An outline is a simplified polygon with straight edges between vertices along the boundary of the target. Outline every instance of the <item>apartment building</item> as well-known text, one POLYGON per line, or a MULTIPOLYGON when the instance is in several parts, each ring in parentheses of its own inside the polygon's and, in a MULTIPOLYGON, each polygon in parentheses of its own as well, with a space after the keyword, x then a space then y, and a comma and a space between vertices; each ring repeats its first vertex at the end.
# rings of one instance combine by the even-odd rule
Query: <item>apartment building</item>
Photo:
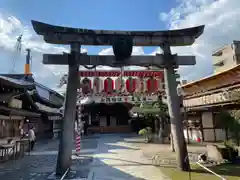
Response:
POLYGON ((224 46, 219 49, 213 53, 212 57, 213 57, 214 74, 216 74, 231 68, 239 64, 240 64, 240 41, 233 41, 231 44, 227 45, 224 46))

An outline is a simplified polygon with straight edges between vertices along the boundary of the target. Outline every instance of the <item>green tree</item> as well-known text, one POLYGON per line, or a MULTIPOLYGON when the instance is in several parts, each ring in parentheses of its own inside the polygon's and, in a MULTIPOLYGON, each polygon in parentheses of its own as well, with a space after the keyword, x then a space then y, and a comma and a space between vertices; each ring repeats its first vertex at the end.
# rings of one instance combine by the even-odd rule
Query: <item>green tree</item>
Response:
POLYGON ((233 136, 233 138, 236 142, 237 146, 239 146, 240 144, 240 132, 239 134, 240 128, 240 110, 234 110, 230 111, 230 114, 233 118, 231 123, 230 124, 229 130, 232 132, 233 136))
POLYGON ((239 136, 240 126, 240 110, 233 110, 231 111, 222 111, 218 114, 217 119, 221 121, 222 128, 223 128, 228 132, 230 132, 230 139, 234 140, 237 146, 239 146, 240 142, 239 136))
POLYGON ((170 123, 169 124, 168 112, 168 108, 167 104, 163 103, 162 99, 163 98, 159 97, 159 100, 153 104, 153 107, 157 107, 159 110, 157 114, 158 116, 159 117, 155 119, 156 128, 156 132, 157 136, 161 143, 165 142, 164 141, 164 137, 168 136, 170 134, 169 127, 168 127, 170 123))

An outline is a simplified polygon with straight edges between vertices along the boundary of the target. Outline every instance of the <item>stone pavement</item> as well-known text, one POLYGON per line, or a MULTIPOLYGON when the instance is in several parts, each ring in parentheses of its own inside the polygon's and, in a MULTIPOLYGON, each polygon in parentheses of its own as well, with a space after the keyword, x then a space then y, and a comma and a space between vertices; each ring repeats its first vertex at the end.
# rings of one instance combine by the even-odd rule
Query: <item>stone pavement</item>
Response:
POLYGON ((164 175, 157 167, 153 166, 151 161, 142 155, 142 151, 135 146, 128 143, 124 142, 124 136, 118 136, 114 135, 110 136, 103 136, 98 140, 98 146, 97 151, 92 157, 94 158, 90 171, 88 179, 91 180, 168 180, 169 178, 164 175))
MULTIPOLYGON (((175 154, 170 152, 169 145, 152 144, 143 142, 143 139, 134 134, 114 134, 109 135, 93 135, 86 137, 82 140, 82 147, 80 155, 78 156, 73 155, 73 164, 71 168, 71 172, 66 179, 84 180, 169 180, 169 178, 165 176, 152 160, 156 156, 161 159, 166 158, 175 159, 175 154)), ((55 179, 54 174, 57 156, 58 141, 53 141, 39 142, 36 146, 35 150, 21 159, 0 164, 0 180, 51 180, 55 179)), ((199 146, 194 147, 189 147, 189 150, 197 154, 202 152, 204 149, 199 146)))
MULTIPOLYGON (((141 149, 144 156, 145 157, 151 160, 152 160, 152 164, 157 165, 176 165, 176 153, 173 153, 169 144, 148 143, 145 143, 143 138, 141 137, 134 137, 130 138, 125 138, 124 141, 141 149)), ((206 151, 206 147, 205 145, 197 144, 192 144, 187 146, 189 159, 192 162, 196 162, 198 158, 198 155, 205 152, 206 151)))
MULTIPOLYGON (((38 142, 35 148, 30 154, 30 156, 27 152, 24 158, 13 161, 10 161, 0 164, 0 179, 3 180, 44 180, 51 179, 52 174, 55 170, 57 159, 57 154, 58 142, 53 140, 48 141, 38 142)), ((73 163, 73 168, 77 171, 76 176, 80 177, 82 176, 86 178, 88 174, 89 170, 85 169, 83 173, 79 167, 85 166, 93 161, 90 156, 89 158, 80 159, 74 158, 73 163)), ((83 147, 86 153, 90 148, 93 149, 97 147, 97 142, 94 138, 90 141, 82 140, 82 149, 83 147)))

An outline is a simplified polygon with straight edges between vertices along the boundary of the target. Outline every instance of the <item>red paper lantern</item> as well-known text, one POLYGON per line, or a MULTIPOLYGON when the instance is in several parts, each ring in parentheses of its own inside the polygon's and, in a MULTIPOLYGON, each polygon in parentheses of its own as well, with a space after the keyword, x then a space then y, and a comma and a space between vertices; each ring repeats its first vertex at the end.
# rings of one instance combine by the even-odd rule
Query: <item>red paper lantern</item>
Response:
POLYGON ((145 89, 145 86, 144 79, 140 78, 141 79, 136 79, 136 91, 139 93, 144 93, 145 89))
POLYGON ((147 92, 150 93, 156 92, 158 89, 158 83, 157 79, 149 78, 146 83, 147 83, 147 92))
POLYGON ((87 94, 91 92, 91 80, 87 78, 84 78, 82 81, 82 92, 83 94, 87 94))
POLYGON ((115 81, 115 89, 118 91, 120 91, 123 84, 123 82, 122 78, 117 78, 115 81))
POLYGON ((154 79, 154 92, 159 91, 159 80, 158 79, 154 79))
POLYGON ((94 92, 97 93, 101 93, 102 90, 101 86, 101 82, 102 83, 100 78, 95 78, 94 81, 94 92))
POLYGON ((126 89, 129 93, 133 93, 136 89, 136 79, 134 79, 131 77, 127 79, 126 82, 126 89))
POLYGON ((112 93, 114 88, 114 83, 112 79, 110 78, 108 78, 104 80, 104 92, 108 93, 112 93))

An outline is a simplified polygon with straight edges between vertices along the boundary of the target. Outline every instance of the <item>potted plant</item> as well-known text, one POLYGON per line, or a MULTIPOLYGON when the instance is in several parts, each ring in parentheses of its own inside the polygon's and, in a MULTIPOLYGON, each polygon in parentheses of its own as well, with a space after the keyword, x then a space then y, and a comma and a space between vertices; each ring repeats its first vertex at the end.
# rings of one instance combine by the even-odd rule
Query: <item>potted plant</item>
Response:
POLYGON ((152 128, 148 127, 147 127, 143 129, 142 128, 139 132, 139 135, 143 136, 145 140, 145 142, 149 142, 152 141, 152 128))

